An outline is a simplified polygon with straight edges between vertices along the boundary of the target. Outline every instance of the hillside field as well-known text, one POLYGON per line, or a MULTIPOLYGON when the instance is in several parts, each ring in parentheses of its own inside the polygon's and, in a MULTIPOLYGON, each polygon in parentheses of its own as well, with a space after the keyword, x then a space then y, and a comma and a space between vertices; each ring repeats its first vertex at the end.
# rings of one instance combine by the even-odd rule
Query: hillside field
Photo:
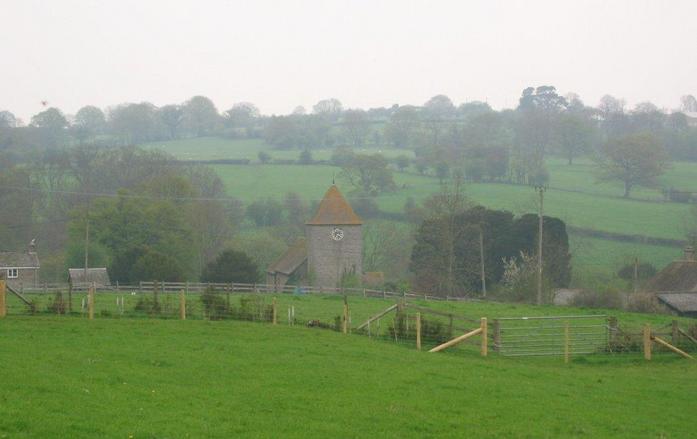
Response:
MULTIPOLYGON (((550 174, 550 186, 545 195, 545 214, 561 218, 570 226, 606 232, 683 240, 695 221, 692 205, 665 202, 659 189, 636 188, 631 199, 623 199, 621 183, 614 182, 599 183, 596 178, 594 162, 587 158, 577 159, 572 166, 561 158, 549 158, 547 164, 550 174)), ((281 199, 287 192, 296 192, 309 201, 319 201, 327 187, 335 176, 342 191, 348 194, 353 190, 340 176, 340 168, 327 165, 260 165, 256 156, 262 149, 277 159, 297 159, 300 152, 296 150, 284 151, 274 150, 260 139, 235 140, 216 138, 202 138, 154 143, 146 146, 164 150, 183 160, 203 160, 233 158, 247 158, 253 162, 249 165, 211 165, 223 180, 228 195, 248 203, 258 199, 269 198, 281 199)), ((614 241, 580 236, 572 234, 570 236, 575 280, 601 275, 606 278, 635 257, 661 267, 681 255, 680 248, 614 241)), ((466 194, 472 201, 492 208, 503 209, 519 214, 537 212, 537 198, 532 187, 491 183, 466 184, 466 194)), ((403 173, 395 172, 394 176, 398 189, 394 192, 380 194, 375 199, 382 211, 401 213, 408 197, 419 202, 440 189, 438 179, 428 175, 420 175, 411 169, 403 173)), ((676 162, 660 180, 661 186, 697 191, 697 163, 676 162)), ((370 153, 381 153, 388 157, 394 157, 400 154, 413 155, 411 151, 392 149, 369 148, 361 152, 370 153)), ((316 159, 326 160, 331 157, 332 150, 315 150, 312 155, 316 159)))
POLYGON ((432 354, 381 341, 324 330, 229 321, 118 319, 87 320, 73 317, 11 317, 0 320, 0 352, 5 380, 0 388, 0 438, 45 437, 332 437, 650 437, 681 438, 693 435, 696 385, 694 363, 669 354, 657 354, 650 363, 635 354, 578 357, 567 366, 558 358, 503 358, 493 355, 483 358, 474 353, 432 354))

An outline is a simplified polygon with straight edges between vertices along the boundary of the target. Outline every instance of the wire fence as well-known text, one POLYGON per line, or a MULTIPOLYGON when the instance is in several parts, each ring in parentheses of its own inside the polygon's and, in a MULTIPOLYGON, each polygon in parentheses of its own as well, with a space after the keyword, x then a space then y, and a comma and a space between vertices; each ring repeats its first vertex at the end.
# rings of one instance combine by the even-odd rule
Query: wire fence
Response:
MULTIPOLYGON (((7 315, 68 315, 86 318, 147 318, 211 320, 241 320, 326 329, 365 336, 371 339, 423 350, 431 350, 458 337, 481 330, 478 334, 448 348, 449 352, 460 353, 484 352, 485 347, 502 356, 512 357, 533 356, 571 356, 616 353, 646 352, 646 326, 619 324, 616 318, 603 315, 587 315, 495 318, 483 323, 482 318, 438 309, 428 296, 363 289, 327 289, 292 287, 274 291, 267 285, 245 284, 200 284, 144 282, 138 285, 88 290, 77 285, 67 290, 26 290, 18 295, 13 288, 5 296, 7 315), (482 336, 487 338, 482 346, 482 336)), ((680 326, 676 320, 650 329, 650 339, 667 342, 685 352, 697 352, 697 325, 680 326)), ((672 350, 661 343, 656 348, 663 351, 672 350)))

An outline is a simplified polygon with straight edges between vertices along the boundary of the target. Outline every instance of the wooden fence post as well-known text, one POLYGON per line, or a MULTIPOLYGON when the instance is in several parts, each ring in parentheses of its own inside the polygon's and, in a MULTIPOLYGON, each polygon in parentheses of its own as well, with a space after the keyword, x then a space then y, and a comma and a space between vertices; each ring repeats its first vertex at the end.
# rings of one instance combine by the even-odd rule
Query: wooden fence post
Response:
POLYGON ((500 322, 498 319, 494 319, 493 324, 493 335, 494 351, 499 352, 500 348, 501 337, 500 322))
POLYGON ((617 346, 618 334, 618 321, 616 317, 612 316, 608 318, 609 341, 611 345, 610 347, 613 349, 617 346))
POLYGON ((643 329, 643 344, 644 358, 647 360, 651 360, 651 347, 652 349, 651 342, 651 329, 650 324, 646 324, 643 329))
MULTIPOLYGON (((482 317, 481 320, 481 337, 482 335, 481 344, 480 354, 485 357, 488 355, 488 330, 487 317, 482 317)), ((451 319, 452 322, 452 316, 451 319)))
POLYGON ((677 346, 679 342, 678 321, 676 320, 672 320, 672 330, 671 339, 673 346, 677 346))
POLYGON ((349 333, 348 332, 348 304, 345 296, 344 299, 343 311, 342 332, 345 334, 349 333))
POLYGON ((6 295, 6 282, 4 279, 0 279, 0 318, 4 318, 7 314, 6 295))
POLYGON ((94 283, 88 290, 88 316, 89 320, 93 320, 94 318, 95 295, 95 292, 94 283))
POLYGON ((277 304, 276 299, 274 296, 272 303, 272 324, 275 325, 277 324, 277 304))
POLYGON ((185 321, 186 317, 186 295, 184 289, 180 290, 179 299, 179 307, 180 319, 185 321))
POLYGON ((421 313, 417 311, 416 316, 416 346, 417 350, 421 351, 421 313))
POLYGON ((567 321, 564 326, 564 359, 565 363, 569 363, 570 351, 570 331, 569 322, 567 321))

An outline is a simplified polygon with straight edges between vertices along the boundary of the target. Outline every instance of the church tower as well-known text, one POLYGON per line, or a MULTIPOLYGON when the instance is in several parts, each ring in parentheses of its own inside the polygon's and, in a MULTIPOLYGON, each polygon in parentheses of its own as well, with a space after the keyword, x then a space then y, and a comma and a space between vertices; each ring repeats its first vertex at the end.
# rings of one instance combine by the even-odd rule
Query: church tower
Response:
POLYGON ((336 186, 332 185, 326 193, 320 204, 314 217, 306 223, 306 236, 308 271, 314 278, 314 285, 332 287, 338 286, 344 275, 354 274, 360 279, 362 272, 362 249, 363 245, 362 226, 362 221, 356 214, 336 186))

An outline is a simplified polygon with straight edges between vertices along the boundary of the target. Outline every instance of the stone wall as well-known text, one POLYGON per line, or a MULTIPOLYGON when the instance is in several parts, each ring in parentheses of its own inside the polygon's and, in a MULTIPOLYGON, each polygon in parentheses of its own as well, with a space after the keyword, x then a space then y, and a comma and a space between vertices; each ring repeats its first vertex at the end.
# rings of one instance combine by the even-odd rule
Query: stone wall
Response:
POLYGON ((360 280, 362 273, 362 251, 363 241, 361 225, 347 225, 343 226, 325 225, 306 225, 306 234, 308 253, 308 270, 315 286, 335 287, 339 284, 344 273, 355 271, 360 280), (343 240, 337 241, 333 240, 331 234, 335 227, 341 228, 344 232, 343 240))

